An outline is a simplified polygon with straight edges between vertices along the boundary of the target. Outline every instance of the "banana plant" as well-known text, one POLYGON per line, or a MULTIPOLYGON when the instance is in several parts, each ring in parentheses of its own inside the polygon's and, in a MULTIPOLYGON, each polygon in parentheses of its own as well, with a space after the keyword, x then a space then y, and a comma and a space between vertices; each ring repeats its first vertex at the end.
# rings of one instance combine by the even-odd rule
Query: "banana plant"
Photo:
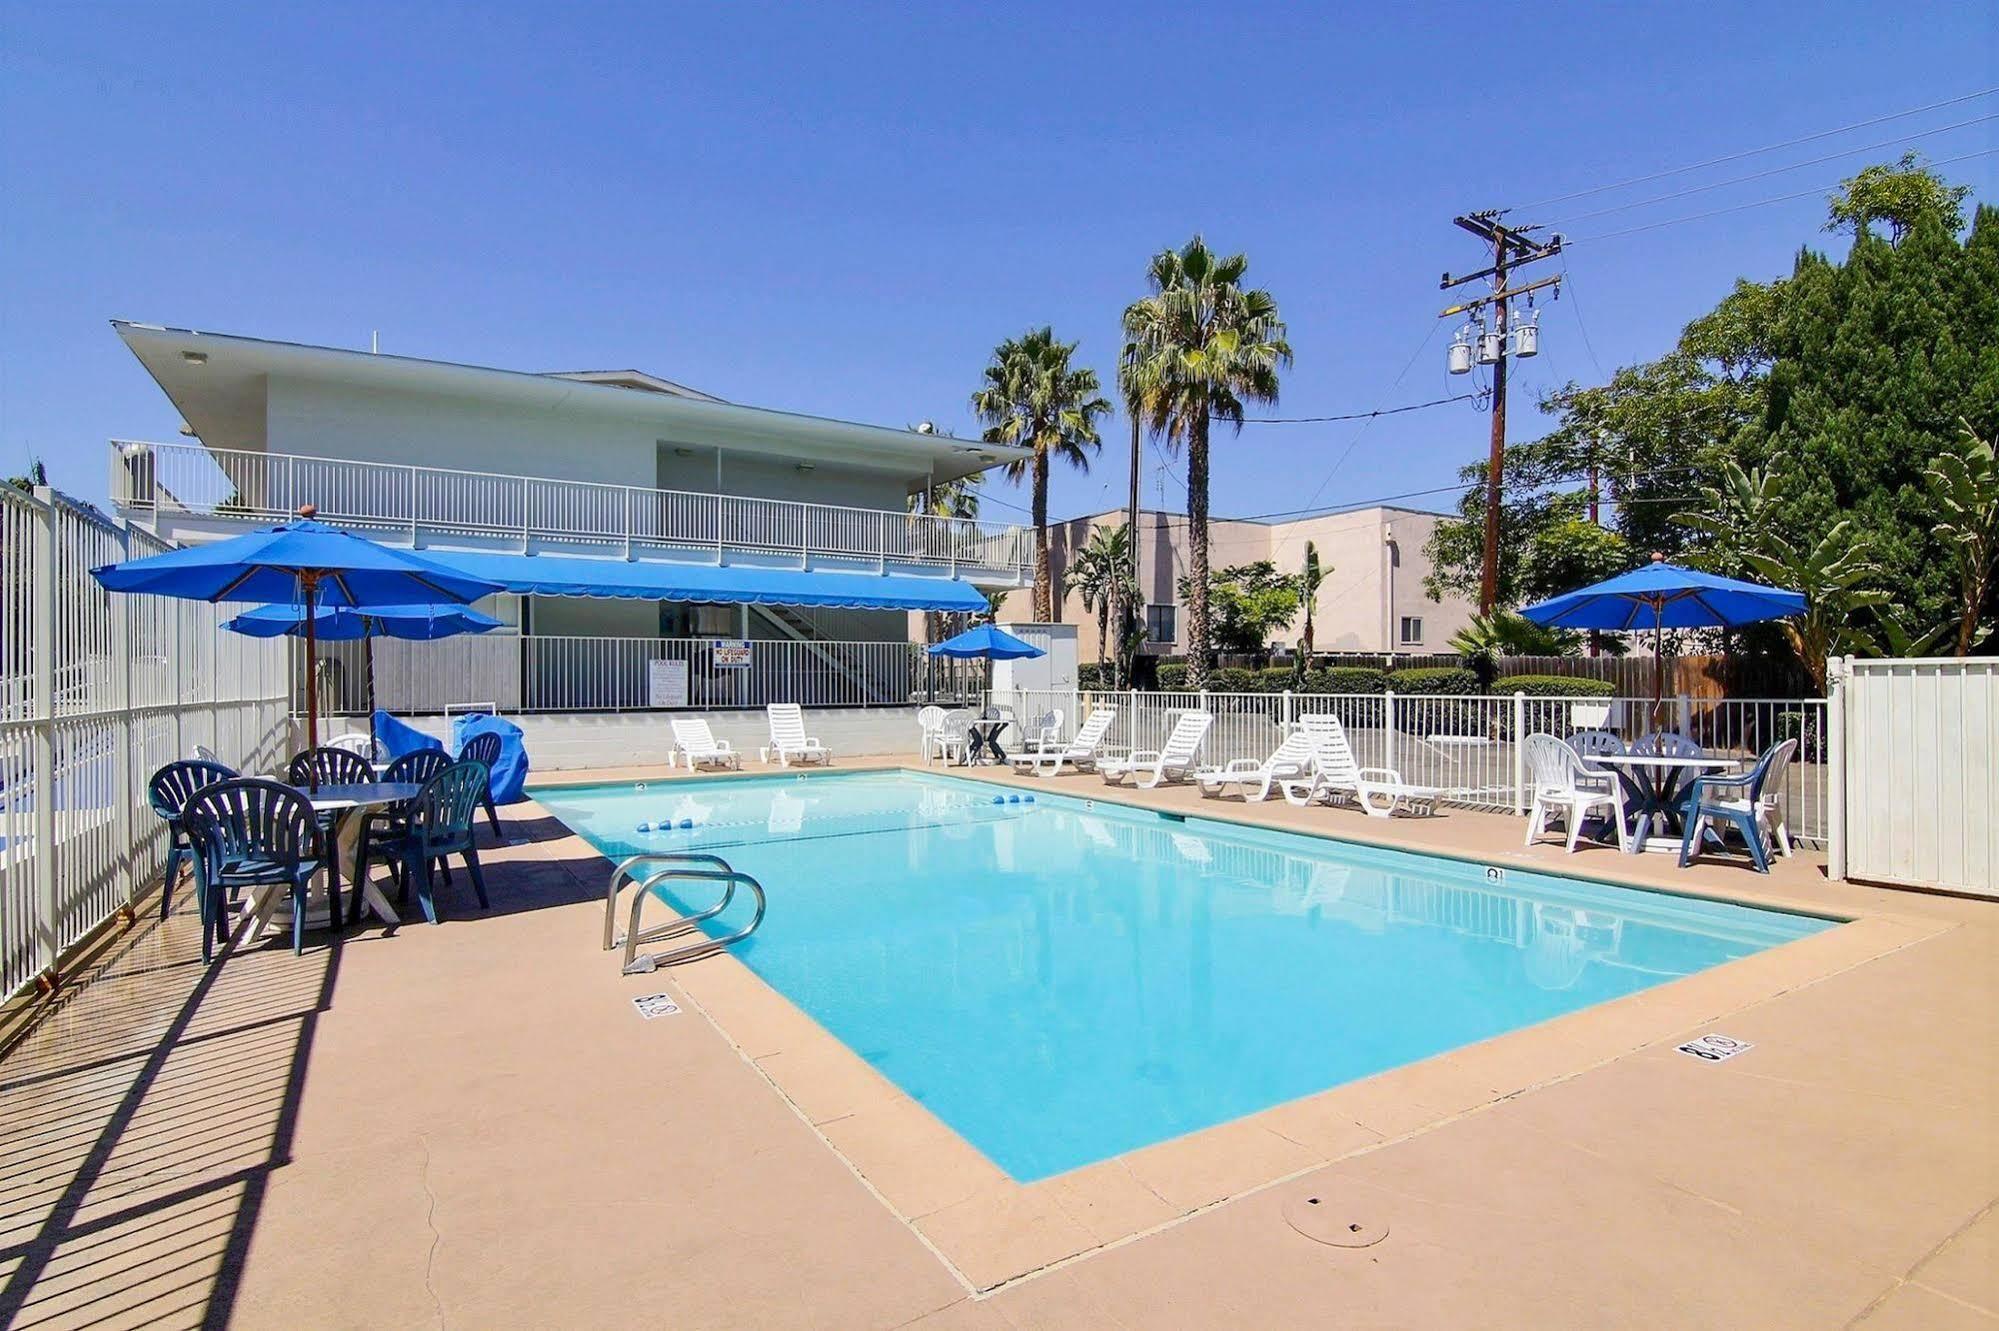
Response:
POLYGON ((1894 598, 1876 587, 1882 572, 1872 561, 1864 544, 1851 538, 1851 521, 1841 520, 1808 549, 1800 549, 1781 536, 1767 531, 1762 538, 1762 549, 1744 552, 1749 565, 1773 584, 1800 592, 1807 599, 1804 613, 1778 621, 1782 632, 1817 691, 1824 692, 1827 657, 1880 654, 1881 644, 1860 613, 1891 605, 1894 598))
POLYGON ((1954 554, 1958 565, 1960 596, 1954 639, 1955 655, 1967 656, 1984 628, 1983 611, 1993 598, 1995 581, 1999 581, 1999 462, 1995 462, 1995 441, 1982 440, 1967 422, 1962 422, 1962 449, 1941 453, 1925 471, 1939 520, 1932 531, 1954 554))

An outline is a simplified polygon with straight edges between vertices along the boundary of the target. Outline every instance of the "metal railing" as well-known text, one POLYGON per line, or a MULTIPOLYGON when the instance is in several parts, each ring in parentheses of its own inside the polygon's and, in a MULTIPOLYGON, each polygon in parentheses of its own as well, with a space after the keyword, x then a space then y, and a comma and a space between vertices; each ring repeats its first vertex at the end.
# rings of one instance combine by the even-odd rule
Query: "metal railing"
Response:
POLYGON ((1532 796, 1519 738, 1538 731, 1564 737, 1583 729, 1610 730, 1628 743, 1655 729, 1675 730, 1694 738, 1711 754, 1748 760, 1779 739, 1796 738, 1801 744, 1779 790, 1792 838, 1823 848, 1830 819, 1825 699, 1667 699, 1655 725, 1650 697, 1533 697, 1517 695, 1439 695, 1015 690, 991 696, 991 701, 1013 705, 1018 716, 1059 708, 1070 735, 1098 701, 1118 707, 1111 743, 1135 749, 1158 749, 1181 711, 1203 709, 1216 716, 1201 753, 1203 763, 1221 764, 1240 758, 1261 760, 1274 751, 1302 714, 1328 711, 1340 717, 1360 765, 1395 769, 1410 784, 1443 788, 1449 805, 1524 813, 1532 796))
POLYGON ((109 595, 88 574, 89 568, 167 549, 143 532, 118 527, 42 488, 32 495, 0 485, 0 993, 11 996, 57 967, 65 954, 113 912, 132 903, 161 868, 166 828, 146 803, 146 784, 154 770, 203 743, 243 770, 272 770, 289 747, 283 645, 238 637, 219 628, 230 608, 151 597, 109 595))
MULTIPOLYGON (((716 640, 495 634, 427 642, 376 641, 373 645, 375 705, 394 712, 435 713, 468 701, 495 704, 504 712, 621 712, 680 706, 691 708, 756 708, 772 702, 795 702, 808 706, 899 706, 934 692, 941 698, 975 698, 988 682, 985 663, 930 659, 922 644, 904 642, 757 640, 750 643, 747 663, 717 651, 716 640), (684 670, 684 702, 678 692, 684 670)), ((363 714, 367 709, 366 652, 360 642, 320 643, 320 705, 330 714, 363 714)), ((302 662, 302 645, 294 645, 295 659, 302 662)))
POLYGON ((129 512, 254 521, 282 521, 310 502, 322 520, 416 546, 447 543, 451 538, 502 538, 528 549, 538 542, 601 548, 626 556, 650 550, 794 557, 806 563, 818 558, 874 562, 878 567, 923 565, 1020 581, 1031 570, 1031 531, 1014 524, 772 499, 177 444, 111 441, 111 497, 129 512))

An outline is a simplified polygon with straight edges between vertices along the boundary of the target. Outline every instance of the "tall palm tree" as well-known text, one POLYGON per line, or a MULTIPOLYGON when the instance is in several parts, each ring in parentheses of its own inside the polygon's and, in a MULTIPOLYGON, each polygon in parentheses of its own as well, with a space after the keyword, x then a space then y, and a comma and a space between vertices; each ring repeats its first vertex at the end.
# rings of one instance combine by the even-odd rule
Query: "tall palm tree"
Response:
POLYGON ((1297 673, 1301 679, 1310 668, 1315 646, 1314 625, 1314 614, 1317 591, 1324 580, 1333 570, 1331 566, 1322 564, 1314 543, 1309 540, 1305 544, 1303 560, 1298 586, 1299 601, 1303 612, 1303 623, 1299 646, 1297 673))
POLYGON ((1071 564, 1070 573, 1086 610, 1096 615, 1098 624, 1098 660, 1100 671, 1109 666, 1108 687, 1116 687, 1117 670, 1108 650, 1110 627, 1114 621, 1120 625, 1120 656, 1123 646, 1125 617, 1136 596, 1137 586, 1131 575, 1130 539, 1128 529, 1122 525, 1115 527, 1097 527, 1071 564))
POLYGON ((1000 343, 983 373, 983 385, 971 398, 971 407, 985 425, 985 441, 1030 446, 1033 457, 1008 464, 1005 475, 1014 482, 1031 471, 1032 517, 1035 532, 1034 613, 1040 622, 1058 622, 1049 567, 1047 496, 1050 461, 1054 457, 1087 472, 1091 451, 1101 446, 1095 423, 1112 409, 1102 396, 1096 372, 1070 365, 1077 344, 1057 341, 1048 326, 1000 343))
POLYGON ((1154 292, 1130 305, 1122 316, 1126 340, 1119 368, 1125 397, 1137 406, 1147 426, 1187 452, 1190 538, 1188 687, 1206 687, 1211 647, 1209 599, 1209 423, 1215 419, 1241 427, 1245 400, 1263 405, 1277 402, 1280 370, 1291 363, 1291 351, 1275 301, 1267 290, 1243 288, 1246 255, 1216 256, 1198 235, 1179 251, 1166 250, 1153 258, 1147 275, 1154 292))

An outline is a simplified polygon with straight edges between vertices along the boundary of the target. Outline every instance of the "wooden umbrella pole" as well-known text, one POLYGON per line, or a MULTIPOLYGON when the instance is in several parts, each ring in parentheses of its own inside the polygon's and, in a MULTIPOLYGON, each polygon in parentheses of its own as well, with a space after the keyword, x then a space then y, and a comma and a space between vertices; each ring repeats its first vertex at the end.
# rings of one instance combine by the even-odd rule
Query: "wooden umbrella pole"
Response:
MULTIPOLYGON (((304 595, 305 637, 307 656, 306 705, 308 714, 308 751, 318 748, 317 714, 315 601, 318 573, 306 571, 300 575, 304 595)), ((312 769, 308 788, 317 793, 316 766, 309 764, 312 769)))

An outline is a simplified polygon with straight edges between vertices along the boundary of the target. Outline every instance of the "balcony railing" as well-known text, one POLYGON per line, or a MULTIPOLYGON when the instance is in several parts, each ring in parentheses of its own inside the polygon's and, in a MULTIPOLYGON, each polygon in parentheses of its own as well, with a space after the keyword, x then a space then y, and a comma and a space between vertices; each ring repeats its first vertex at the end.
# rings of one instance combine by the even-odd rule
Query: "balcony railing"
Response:
POLYGON ((1031 571, 1031 532, 1011 524, 781 500, 174 444, 112 441, 111 497, 129 511, 204 519, 279 521, 311 502, 322 520, 419 547, 472 539, 510 541, 526 552, 540 546, 578 547, 628 557, 651 551, 697 553, 724 560, 733 554, 795 557, 808 566, 815 561, 872 562, 880 569, 921 565, 1017 584, 1031 571))

